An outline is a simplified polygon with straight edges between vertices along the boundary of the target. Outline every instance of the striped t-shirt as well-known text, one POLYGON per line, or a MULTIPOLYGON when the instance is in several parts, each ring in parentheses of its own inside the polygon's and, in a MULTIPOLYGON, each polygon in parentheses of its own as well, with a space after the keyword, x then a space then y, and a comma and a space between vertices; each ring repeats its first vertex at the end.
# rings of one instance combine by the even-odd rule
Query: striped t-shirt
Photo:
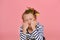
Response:
POLYGON ((26 39, 33 40, 31 39, 38 40, 43 40, 43 35, 44 37, 43 30, 43 25, 39 24, 39 22, 37 22, 37 25, 35 26, 37 26, 35 30, 31 33, 28 33, 24 34, 22 30, 23 30, 21 25, 20 30, 20 40, 28 40, 26 39))

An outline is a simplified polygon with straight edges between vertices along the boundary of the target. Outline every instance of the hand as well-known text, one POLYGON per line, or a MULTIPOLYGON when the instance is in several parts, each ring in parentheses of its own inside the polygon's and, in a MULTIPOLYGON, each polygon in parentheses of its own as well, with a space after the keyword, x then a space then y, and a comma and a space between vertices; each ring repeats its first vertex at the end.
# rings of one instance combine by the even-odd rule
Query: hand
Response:
POLYGON ((31 26, 34 32, 35 29, 37 28, 35 27, 37 22, 36 21, 32 21, 31 24, 31 26))
POLYGON ((29 23, 25 22, 23 24, 23 33, 26 33, 26 29, 28 28, 28 24, 29 23))

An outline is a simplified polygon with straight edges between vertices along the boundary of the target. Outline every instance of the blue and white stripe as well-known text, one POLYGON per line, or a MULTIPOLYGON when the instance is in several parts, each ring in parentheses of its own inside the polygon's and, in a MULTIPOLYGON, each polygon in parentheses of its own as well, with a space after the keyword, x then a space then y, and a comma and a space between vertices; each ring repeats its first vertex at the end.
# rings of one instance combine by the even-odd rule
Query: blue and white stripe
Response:
POLYGON ((21 25, 20 30, 20 40, 26 40, 27 36, 26 38, 27 35, 29 39, 30 37, 30 39, 34 37, 36 40, 43 40, 43 35, 44 37, 43 30, 43 25, 39 24, 39 22, 37 22, 37 25, 36 30, 35 30, 30 34, 24 34, 22 30, 23 30, 21 25))

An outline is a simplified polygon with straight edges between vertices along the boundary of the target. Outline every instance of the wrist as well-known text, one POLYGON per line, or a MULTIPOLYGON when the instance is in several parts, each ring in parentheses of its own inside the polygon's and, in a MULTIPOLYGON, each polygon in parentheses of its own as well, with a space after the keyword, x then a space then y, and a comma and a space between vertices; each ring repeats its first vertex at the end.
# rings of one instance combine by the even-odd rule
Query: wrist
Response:
POLYGON ((27 31, 25 30, 27 29, 23 29, 23 32, 25 35, 27 31))
POLYGON ((33 31, 36 29, 34 26, 33 31))

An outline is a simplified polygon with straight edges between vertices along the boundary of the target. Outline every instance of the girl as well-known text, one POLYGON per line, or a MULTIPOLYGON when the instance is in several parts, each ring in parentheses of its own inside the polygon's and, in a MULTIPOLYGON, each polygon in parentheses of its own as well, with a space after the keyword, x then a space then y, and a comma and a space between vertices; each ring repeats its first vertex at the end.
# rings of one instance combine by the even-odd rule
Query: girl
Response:
POLYGON ((37 21, 37 16, 36 18, 37 14, 39 14, 39 12, 38 12, 34 9, 32 8, 28 8, 28 10, 25 10, 25 11, 22 16, 23 23, 21 27, 20 28, 20 40, 43 40, 44 35, 43 34, 43 28, 42 27, 44 26, 42 25, 38 22, 37 21))

